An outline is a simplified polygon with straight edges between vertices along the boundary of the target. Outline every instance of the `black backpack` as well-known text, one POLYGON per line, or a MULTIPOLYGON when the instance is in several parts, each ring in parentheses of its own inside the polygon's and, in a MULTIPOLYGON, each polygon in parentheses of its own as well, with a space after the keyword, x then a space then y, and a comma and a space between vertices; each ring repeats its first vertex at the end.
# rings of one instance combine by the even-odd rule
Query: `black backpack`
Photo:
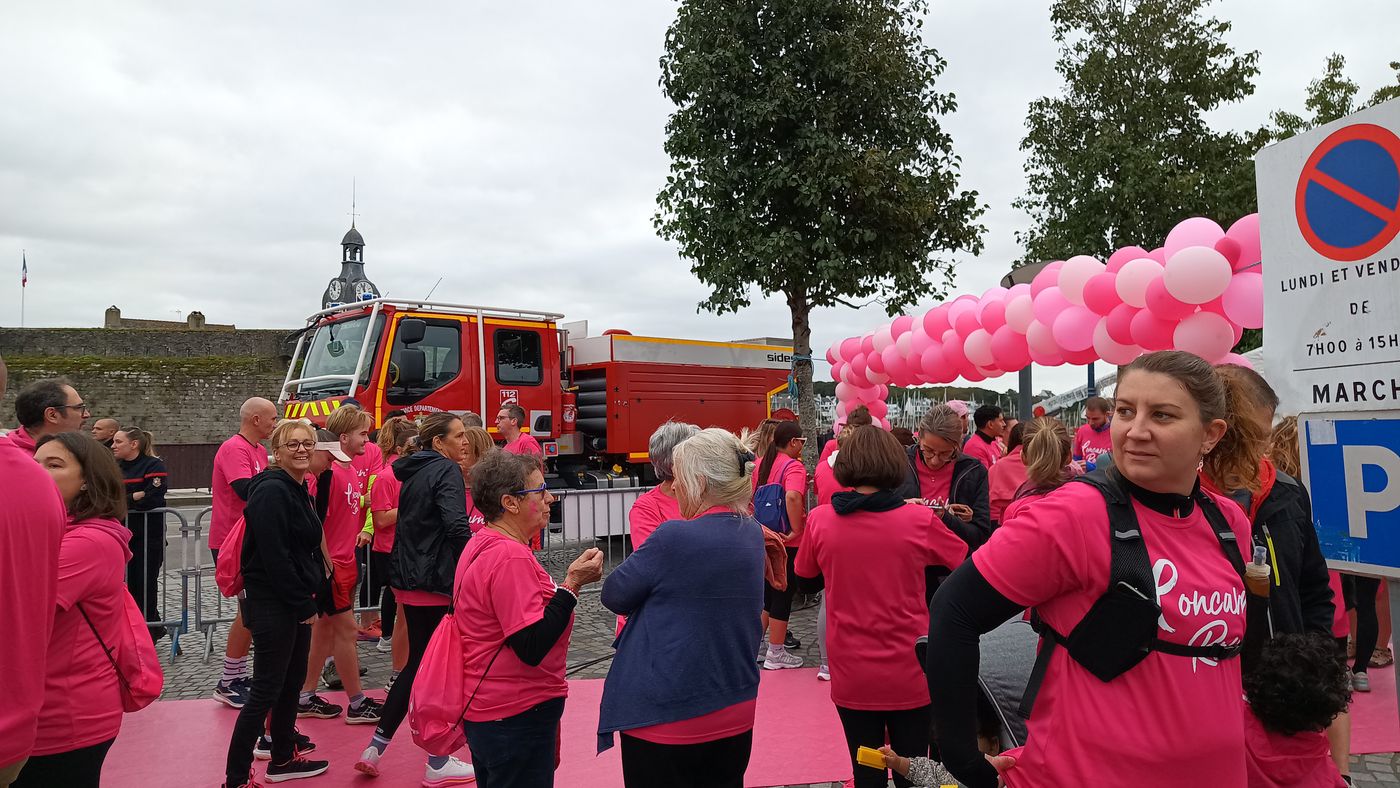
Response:
MULTIPOLYGON (((1028 718, 1054 650, 1063 645, 1070 657, 1105 683, 1132 669, 1153 651, 1176 656, 1221 660, 1239 656, 1242 645, 1191 646, 1168 642, 1156 637, 1160 609, 1156 600, 1156 587, 1150 560, 1130 496, 1117 469, 1100 469, 1073 480, 1094 486, 1105 498, 1110 532, 1110 564, 1108 588, 1067 636, 1056 631, 1033 613, 1031 622, 1041 636, 1041 647, 1021 702, 1020 713, 1028 718)), ((1244 573, 1244 563, 1235 535, 1215 502, 1198 489, 1193 498, 1214 532, 1225 555, 1241 578, 1244 573)))

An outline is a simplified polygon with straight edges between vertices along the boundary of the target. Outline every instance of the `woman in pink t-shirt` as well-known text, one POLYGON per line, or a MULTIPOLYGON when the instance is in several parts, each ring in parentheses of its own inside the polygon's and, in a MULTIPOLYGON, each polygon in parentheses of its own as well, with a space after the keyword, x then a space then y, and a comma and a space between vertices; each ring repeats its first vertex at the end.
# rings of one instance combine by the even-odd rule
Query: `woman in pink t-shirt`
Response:
MULTIPOLYGON (((846 437, 836 455, 836 480, 853 490, 836 494, 831 505, 818 506, 809 516, 806 541, 796 560, 796 575, 806 578, 823 577, 827 599, 831 695, 843 725, 858 788, 877 788, 887 783, 884 772, 858 766, 855 753, 860 746, 877 748, 888 742, 898 753, 924 757, 928 753, 930 710, 926 678, 911 645, 927 630, 928 615, 924 600, 925 569, 930 566, 956 567, 967 557, 968 547, 926 506, 907 503, 895 492, 905 479, 905 455, 897 439, 877 426, 862 426, 846 437), (871 626, 872 615, 879 618, 879 626, 871 626)), ((903 776, 895 775, 896 786, 912 785, 903 776)))
MULTIPOLYGON (((1038 417, 1022 424, 1022 443, 1020 447, 1021 482, 1014 490, 1002 513, 1002 520, 1009 519, 1036 499, 1056 489, 1068 481, 1070 477, 1068 466, 1073 445, 1068 430, 1060 420, 1049 417, 1038 417)), ((1009 480, 1001 479, 999 483, 1008 484, 1009 480)), ((996 467, 992 477, 996 480, 996 467)), ((1004 461, 999 466, 1009 464, 1004 461)))
MULTIPOLYGON (((806 439, 796 421, 780 421, 774 429, 772 441, 762 456, 752 478, 752 489, 769 484, 781 484, 785 492, 785 502, 790 532, 783 537, 788 558, 787 575, 792 576, 794 560, 800 546, 805 525, 807 477, 800 455, 806 439)), ((800 645, 794 640, 789 642, 788 625, 796 584, 790 582, 781 591, 765 583, 765 599, 762 620, 768 634, 767 644, 760 644, 759 660, 767 670, 798 668, 803 664, 802 658, 789 652, 787 644, 800 645)))
MULTIPOLYGON (((667 521, 683 519, 673 488, 674 481, 672 455, 676 446, 700 430, 697 426, 686 423, 668 421, 655 430, 649 440, 649 459, 659 484, 638 497, 628 514, 631 547, 633 551, 639 549, 658 526, 667 521)), ((618 615, 615 635, 620 635, 626 620, 625 616, 618 615)))
MULTIPOLYGON (((486 524, 485 518, 472 500, 470 476, 472 468, 492 451, 499 450, 489 433, 484 428, 468 426, 466 430, 467 451, 459 464, 462 470, 466 493, 466 505, 470 530, 474 534, 481 530, 486 524)), ((536 544, 531 547, 538 550, 540 545, 536 544)))
POLYGON ((559 725, 568 688, 564 673, 573 613, 581 587, 601 579, 603 554, 591 547, 569 566, 563 585, 556 585, 529 547, 531 539, 548 526, 550 505, 555 499, 547 490, 538 458, 494 451, 475 466, 471 475, 476 504, 487 518, 487 525, 469 541, 456 569, 453 599, 454 617, 465 651, 465 686, 474 688, 465 713, 465 731, 480 787, 509 786, 516 788, 550 788, 557 763, 559 725))
POLYGON ((43 681, 45 694, 32 755, 14 785, 26 788, 49 786, 98 787, 103 761, 122 725, 123 709, 118 675, 98 639, 112 649, 123 641, 123 628, 127 626, 125 567, 132 554, 128 547, 129 531, 121 521, 126 514, 124 483, 112 452, 86 433, 69 432, 39 439, 34 459, 51 474, 68 508, 69 521, 60 545, 55 617, 48 650, 46 676, 10 677, 20 681, 43 681))
MULTIPOLYGON (((1011 788, 1036 788, 1076 784, 1156 786, 1195 784, 1206 774, 1212 787, 1243 788, 1246 784, 1241 669, 1232 649, 1244 641, 1247 608, 1257 624, 1268 600, 1246 593, 1238 545, 1249 545, 1249 524, 1237 507, 1201 489, 1198 470, 1202 458, 1227 436, 1225 385, 1214 369, 1199 357, 1176 350, 1142 355, 1120 373, 1112 429, 1115 469, 1085 478, 1098 484, 1069 482, 1007 518, 989 541, 942 586, 931 608, 927 671, 941 753, 950 771, 969 788, 993 788, 1001 778, 1011 788), (1138 663, 1114 671, 1109 681, 1096 677, 1063 647, 1051 651, 1029 721, 1026 745, 989 761, 976 749, 975 700, 979 633, 991 630, 1026 607, 1034 607, 1050 630, 1068 636, 1109 588, 1110 526, 1105 494, 1122 496, 1137 524, 1120 538, 1140 534, 1156 587, 1124 579, 1118 594, 1156 602, 1156 627, 1144 633, 1187 654, 1168 653, 1154 646, 1138 663)), ((1109 633, 1148 625, 1154 609, 1138 606, 1107 620, 1109 633)))
MULTIPOLYGON (((872 424, 873 420, 866 406, 859 406, 851 412, 844 423, 838 423, 836 434, 831 443, 834 448, 820 457, 813 475, 813 481, 819 506, 830 504, 834 494, 852 489, 836 481, 834 468, 836 456, 845 437, 849 436, 856 428, 872 424)), ((823 592, 817 612, 817 633, 819 664, 817 678, 821 681, 831 681, 827 660, 827 598, 823 592)))
POLYGON ((1026 480, 1026 469, 1022 458, 1023 450, 1023 434, 1028 422, 1018 422, 1009 432, 1006 455, 988 471, 988 477, 990 516, 994 525, 1000 523, 1006 506, 1014 499, 1016 492, 1026 480))

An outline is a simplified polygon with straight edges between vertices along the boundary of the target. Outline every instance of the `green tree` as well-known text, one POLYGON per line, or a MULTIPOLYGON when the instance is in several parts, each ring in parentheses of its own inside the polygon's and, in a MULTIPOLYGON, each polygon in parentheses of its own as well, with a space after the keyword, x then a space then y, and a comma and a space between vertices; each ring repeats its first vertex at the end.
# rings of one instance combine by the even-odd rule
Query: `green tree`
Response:
POLYGON ((1053 34, 1061 49, 1056 68, 1066 82, 1061 94, 1036 99, 1029 108, 1022 148, 1026 153, 1027 194, 1014 203, 1030 215, 1032 227, 1016 237, 1025 249, 1023 264, 1084 253, 1103 257, 1125 244, 1159 244, 1177 221, 1200 214, 1226 223, 1255 210, 1251 139, 1241 134, 1211 129, 1205 117, 1210 110, 1252 94, 1258 52, 1237 55, 1225 40, 1231 24, 1203 15, 1209 0, 1056 0, 1052 7, 1053 34))
POLYGON ((951 252, 980 252, 983 207, 974 191, 960 190, 957 158, 938 118, 956 109, 955 96, 933 88, 946 62, 920 39, 925 0, 682 0, 665 40, 660 82, 665 94, 678 107, 668 122, 665 148, 673 162, 653 220, 661 237, 676 242, 694 274, 713 290, 699 308, 723 314, 749 305, 754 287, 765 297, 780 293, 790 310, 800 417, 805 433, 814 434, 810 313, 813 308, 873 299, 882 302, 891 314, 927 295, 943 296, 952 276, 951 252))

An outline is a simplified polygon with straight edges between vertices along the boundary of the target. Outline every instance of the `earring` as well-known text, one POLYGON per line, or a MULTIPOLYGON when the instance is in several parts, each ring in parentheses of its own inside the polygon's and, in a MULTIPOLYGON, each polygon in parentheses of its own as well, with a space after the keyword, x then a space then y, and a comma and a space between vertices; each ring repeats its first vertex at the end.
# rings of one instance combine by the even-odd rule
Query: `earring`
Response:
POLYGON ((88 488, 86 484, 82 484, 80 487, 80 491, 86 491, 88 488))

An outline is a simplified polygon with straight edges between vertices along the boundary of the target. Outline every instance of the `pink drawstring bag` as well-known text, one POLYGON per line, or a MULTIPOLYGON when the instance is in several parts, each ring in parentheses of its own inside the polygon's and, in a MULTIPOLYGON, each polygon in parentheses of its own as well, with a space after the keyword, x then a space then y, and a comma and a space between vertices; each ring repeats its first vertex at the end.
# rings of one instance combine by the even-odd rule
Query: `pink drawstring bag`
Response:
POLYGON ((80 603, 78 609, 96 638, 116 673, 124 711, 133 712, 141 710, 159 698, 163 688, 163 673, 144 615, 129 592, 123 594, 125 603, 121 616, 120 629, 117 642, 109 647, 98 632, 80 603))
POLYGON ((226 536, 220 546, 215 571, 216 584, 223 596, 232 598, 238 596, 243 589, 244 583, 241 568, 241 556, 246 527, 246 523, 244 517, 239 517, 226 536))

